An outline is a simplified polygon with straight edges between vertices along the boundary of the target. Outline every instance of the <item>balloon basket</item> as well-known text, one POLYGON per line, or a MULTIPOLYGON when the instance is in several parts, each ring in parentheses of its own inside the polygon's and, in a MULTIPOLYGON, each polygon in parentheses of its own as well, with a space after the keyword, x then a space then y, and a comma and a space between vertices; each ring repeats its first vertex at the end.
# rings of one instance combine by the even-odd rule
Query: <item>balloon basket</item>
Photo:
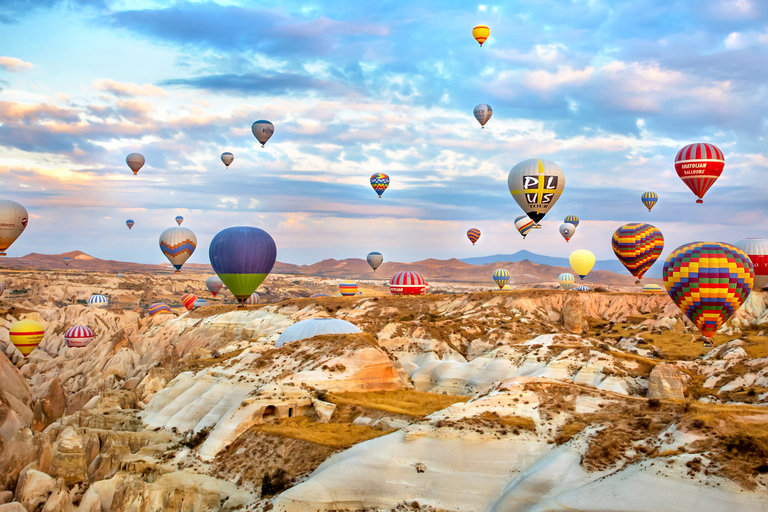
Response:
POLYGON ((702 204, 703 202, 703 200, 701 199, 697 199, 696 202, 698 204, 702 204))

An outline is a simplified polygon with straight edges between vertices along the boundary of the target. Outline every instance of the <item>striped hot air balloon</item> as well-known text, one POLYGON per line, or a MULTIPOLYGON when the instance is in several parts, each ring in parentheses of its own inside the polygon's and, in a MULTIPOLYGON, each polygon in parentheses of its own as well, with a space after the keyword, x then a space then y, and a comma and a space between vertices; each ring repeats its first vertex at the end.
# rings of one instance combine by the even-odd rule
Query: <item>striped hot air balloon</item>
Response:
POLYGON ((370 178, 370 183, 375 192, 377 193, 379 198, 381 198, 383 193, 388 187, 390 183, 390 179, 388 175, 383 173, 374 173, 370 178))
POLYGON ((96 307, 104 309, 108 307, 109 303, 108 298, 104 295, 96 294, 98 295, 92 295, 87 301, 88 306, 96 307))
POLYGON ((352 296, 356 295, 358 291, 358 283, 351 281, 346 281, 339 284, 338 286, 340 294, 345 297, 352 296))
POLYGON ((205 307, 209 305, 208 301, 204 299, 200 298, 197 298, 193 303, 193 308, 191 309, 196 309, 201 307, 205 307))
POLYGON ((194 303, 198 298, 195 294, 189 293, 182 296, 181 299, 182 304, 189 312, 194 308, 194 303))
POLYGON ((44 328, 42 324, 33 320, 21 320, 12 324, 9 333, 10 340, 19 351, 25 358, 40 344, 44 336, 44 328))
POLYGON ((250 297, 244 301, 244 304, 249 305, 255 305, 259 304, 260 300, 260 298, 258 294, 254 292, 255 293, 252 293, 250 297))
POLYGON ((510 272, 505 269, 496 269, 493 274, 493 279, 500 289, 503 289, 508 282, 510 277, 510 272))
POLYGON ((523 237, 524 239, 536 223, 526 215, 516 217, 515 222, 515 226, 523 237))
POLYGON ((688 144, 677 153, 675 160, 675 169, 678 175, 697 197, 696 203, 703 203, 703 197, 709 189, 721 175, 725 164, 724 156, 720 149, 711 144, 705 143, 688 144))
POLYGON ((571 253, 569 257, 569 262, 572 268, 581 279, 583 279, 590 272, 594 265, 596 260, 595 255, 590 251, 581 249, 583 250, 577 250, 571 253))
POLYGON ((412 271, 400 271, 393 276, 390 281, 390 291, 392 295, 421 295, 426 294, 428 284, 418 272, 412 271))
POLYGON ((189 229, 182 227, 171 227, 162 232, 159 239, 159 245, 162 252, 174 267, 178 274, 183 265, 195 251, 197 244, 197 239, 195 234, 189 229))
POLYGON ((172 313, 171 308, 167 304, 163 303, 154 303, 148 307, 147 312, 150 316, 154 316, 161 313, 172 313))
POLYGON ((572 288, 575 282, 575 279, 573 275, 569 273, 563 273, 558 276, 558 282, 563 289, 568 290, 572 288))
POLYGON ((654 294, 661 293, 665 291, 663 287, 659 285, 655 284, 647 284, 642 287, 642 292, 648 294, 654 294))
POLYGON ((481 233, 479 229, 475 228, 472 228, 467 231, 467 235, 468 239, 472 242, 473 246, 477 242, 481 235, 481 233))
POLYGON ((65 333, 65 342, 68 347, 73 348, 81 348, 85 347, 94 339, 95 335, 94 331, 90 327, 78 325, 69 328, 65 333))
POLYGON ((582 292, 586 292, 590 291, 590 290, 589 286, 584 285, 580 285, 575 288, 576 291, 582 292))
POLYGON ((474 39, 480 44, 481 48, 483 44, 486 41, 490 34, 490 28, 485 25, 478 25, 473 28, 472 33, 474 39))
POLYGON ((641 200, 648 210, 650 212, 655 205, 658 201, 658 195, 654 192, 649 191, 645 192, 641 195, 641 200))
POLYGON ((734 245, 746 253, 752 262, 755 275, 754 290, 762 290, 768 283, 768 240, 760 238, 748 238, 739 241, 734 245))
POLYGON ((312 294, 311 298, 327 298, 330 296, 327 294, 322 293, 318 293, 313 295, 312 294))
POLYGON ((640 280, 661 255, 664 247, 664 239, 662 233, 655 227, 649 224, 639 223, 630 223, 619 227, 613 234, 611 243, 615 255, 633 276, 640 280))
POLYGON ((567 223, 571 224, 575 227, 578 227, 579 223, 579 219, 577 216, 573 215, 569 215, 564 218, 563 223, 567 223))
POLYGON ((751 292, 754 280, 754 272, 752 263, 746 253, 732 245, 716 242, 695 242, 681 246, 668 256, 663 269, 664 284, 669 295, 681 310, 696 326, 704 337, 711 338, 717 331, 741 306, 751 292))

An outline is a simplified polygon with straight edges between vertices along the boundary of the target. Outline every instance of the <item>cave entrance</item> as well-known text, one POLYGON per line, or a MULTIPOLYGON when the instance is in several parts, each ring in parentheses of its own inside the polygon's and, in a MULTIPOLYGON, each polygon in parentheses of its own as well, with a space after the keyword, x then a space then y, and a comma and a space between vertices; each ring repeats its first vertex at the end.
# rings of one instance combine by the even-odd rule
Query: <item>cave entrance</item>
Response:
POLYGON ((264 409, 263 416, 264 421, 268 421, 273 420, 277 417, 277 410, 275 406, 271 405, 269 405, 264 409))

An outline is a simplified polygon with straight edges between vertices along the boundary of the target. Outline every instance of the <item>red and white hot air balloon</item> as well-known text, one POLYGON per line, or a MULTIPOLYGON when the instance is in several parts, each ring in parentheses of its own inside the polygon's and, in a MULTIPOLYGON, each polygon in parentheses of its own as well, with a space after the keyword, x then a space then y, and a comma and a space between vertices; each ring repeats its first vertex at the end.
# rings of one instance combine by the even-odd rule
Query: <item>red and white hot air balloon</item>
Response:
POLYGON ((390 282, 390 290, 393 295, 421 295, 426 294, 428 284, 418 272, 410 271, 401 271, 394 275, 390 282))
POLYGON ((69 328, 65 334, 65 341, 67 346, 73 348, 79 348, 86 347, 95 337, 94 331, 90 327, 77 325, 69 328))
POLYGON ((724 156, 721 150, 712 144, 704 143, 697 143, 687 145, 679 151, 675 159, 675 169, 678 175, 697 197, 697 203, 703 203, 703 197, 709 189, 721 175, 725 164, 724 156))
POLYGON ((753 265, 755 277, 753 289, 760 290, 764 288, 768 283, 768 240, 760 238, 748 238, 733 244, 746 253, 753 265))

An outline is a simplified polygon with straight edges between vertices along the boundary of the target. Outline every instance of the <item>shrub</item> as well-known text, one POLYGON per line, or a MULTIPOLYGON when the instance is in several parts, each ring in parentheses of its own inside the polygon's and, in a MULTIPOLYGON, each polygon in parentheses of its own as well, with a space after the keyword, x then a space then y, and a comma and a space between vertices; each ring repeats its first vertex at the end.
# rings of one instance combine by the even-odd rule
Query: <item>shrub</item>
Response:
POLYGON ((261 497, 267 497, 272 496, 279 493, 288 487, 291 482, 285 470, 281 468, 277 468, 272 474, 266 473, 262 476, 261 487, 261 497))

